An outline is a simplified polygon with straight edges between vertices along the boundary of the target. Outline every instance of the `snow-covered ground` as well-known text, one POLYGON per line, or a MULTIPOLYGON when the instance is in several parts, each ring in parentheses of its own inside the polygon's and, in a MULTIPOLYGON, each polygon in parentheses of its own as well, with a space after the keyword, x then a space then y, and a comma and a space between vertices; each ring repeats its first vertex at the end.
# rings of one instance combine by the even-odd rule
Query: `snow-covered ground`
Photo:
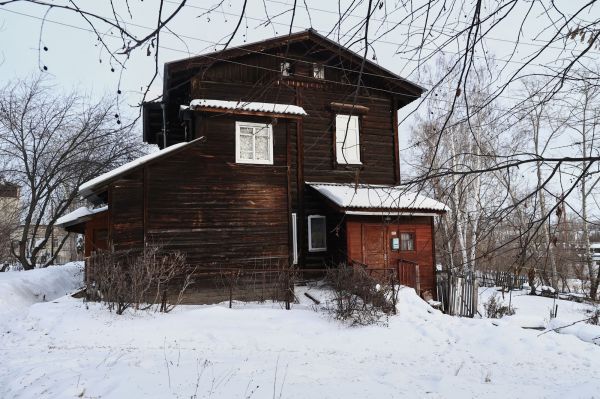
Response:
MULTIPOLYGON (((408 289, 401 289, 398 315, 390 318, 387 326, 346 328, 314 308, 299 288, 300 302, 290 312, 272 304, 237 304, 233 310, 223 306, 180 306, 169 314, 133 313, 117 316, 96 303, 86 303, 68 296, 24 306, 20 312, 0 315, 0 398, 376 398, 585 398, 600 397, 600 347, 583 341, 573 336, 522 329, 517 323, 502 320, 496 327, 490 319, 464 319, 447 316, 433 310, 408 289)), ((22 272, 11 281, 28 280, 34 272, 22 272)), ((0 297, 11 291, 10 284, 0 284, 0 297)), ((323 291, 311 289, 312 295, 323 298, 323 291)))
POLYGON ((510 324, 523 327, 558 329, 559 333, 573 335, 585 341, 600 345, 600 326, 591 325, 581 321, 589 318, 590 314, 585 312, 595 309, 590 305, 585 303, 578 303, 573 301, 554 299, 546 297, 527 295, 528 290, 514 291, 510 295, 505 292, 503 297, 496 287, 487 287, 479 289, 479 303, 480 313, 484 316, 483 305, 493 294, 505 305, 511 304, 515 311, 514 315, 504 317, 496 324, 510 324), (554 319, 550 319, 550 312, 556 305, 557 315, 554 319))

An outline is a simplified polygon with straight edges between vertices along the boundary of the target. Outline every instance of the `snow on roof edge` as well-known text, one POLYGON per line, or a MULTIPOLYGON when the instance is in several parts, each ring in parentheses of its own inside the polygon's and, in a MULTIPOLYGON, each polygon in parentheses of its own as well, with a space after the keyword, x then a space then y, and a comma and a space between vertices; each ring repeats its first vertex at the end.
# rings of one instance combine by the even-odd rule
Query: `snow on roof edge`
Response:
POLYGON ((108 206, 104 206, 99 208, 90 209, 84 206, 79 208, 61 217, 56 220, 55 225, 59 226, 63 226, 69 224, 76 224, 72 222, 74 222, 92 215, 103 212, 108 210, 108 206))
POLYGON ((93 189, 105 182, 130 171, 146 163, 158 158, 166 155, 193 143, 196 143, 204 138, 200 137, 189 142, 178 143, 161 150, 142 156, 94 178, 80 185, 79 192, 84 197, 90 194, 93 189))
POLYGON ((282 114, 302 115, 304 116, 308 115, 302 107, 290 104, 270 103, 256 102, 234 101, 229 101, 206 99, 193 99, 190 103, 189 108, 194 109, 198 107, 239 110, 261 112, 266 112, 282 114))
POLYGON ((349 183, 305 182, 309 185, 338 206, 343 208, 366 209, 372 208, 379 209, 431 210, 438 212, 445 212, 450 209, 444 204, 434 199, 415 193, 407 192, 405 188, 399 186, 355 184, 349 183))

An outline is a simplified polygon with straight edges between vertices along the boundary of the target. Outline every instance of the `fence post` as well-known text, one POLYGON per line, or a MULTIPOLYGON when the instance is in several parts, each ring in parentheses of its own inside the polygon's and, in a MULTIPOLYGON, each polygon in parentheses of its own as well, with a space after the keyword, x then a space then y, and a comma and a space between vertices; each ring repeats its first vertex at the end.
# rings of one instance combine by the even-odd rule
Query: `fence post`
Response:
POLYGON ((415 275, 415 288, 417 295, 421 296, 420 295, 421 291, 420 286, 420 276, 419 265, 417 264, 414 265, 415 275))
POLYGON ((231 310, 232 306, 232 302, 233 286, 233 271, 230 272, 229 281, 229 307, 231 310))

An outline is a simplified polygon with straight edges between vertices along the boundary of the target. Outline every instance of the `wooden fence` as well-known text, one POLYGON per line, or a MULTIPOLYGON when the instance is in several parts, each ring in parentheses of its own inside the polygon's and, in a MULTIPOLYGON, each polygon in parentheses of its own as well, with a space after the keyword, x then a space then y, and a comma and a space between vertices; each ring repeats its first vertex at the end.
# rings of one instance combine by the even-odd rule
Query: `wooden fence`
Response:
POLYGON ((523 286, 528 283, 528 277, 521 275, 515 275, 514 273, 497 271, 490 272, 480 271, 476 271, 476 278, 481 286, 490 287, 506 287, 510 289, 523 289, 523 286))
POLYGON ((477 309, 478 303, 478 281, 472 274, 458 275, 452 275, 446 272, 437 272, 436 288, 437 298, 441 303, 442 311, 450 315, 469 317, 473 317, 478 313, 477 309))

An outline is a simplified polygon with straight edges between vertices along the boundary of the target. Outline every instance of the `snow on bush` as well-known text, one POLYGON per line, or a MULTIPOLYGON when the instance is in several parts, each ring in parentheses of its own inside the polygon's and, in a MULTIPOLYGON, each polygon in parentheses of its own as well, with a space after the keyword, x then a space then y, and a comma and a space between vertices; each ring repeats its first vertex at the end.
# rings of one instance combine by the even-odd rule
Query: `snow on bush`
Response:
POLYGON ((501 318, 505 316, 510 316, 515 314, 515 308, 510 306, 505 305, 501 300, 500 301, 495 293, 489 297, 489 299, 483 304, 485 312, 487 318, 501 318))

